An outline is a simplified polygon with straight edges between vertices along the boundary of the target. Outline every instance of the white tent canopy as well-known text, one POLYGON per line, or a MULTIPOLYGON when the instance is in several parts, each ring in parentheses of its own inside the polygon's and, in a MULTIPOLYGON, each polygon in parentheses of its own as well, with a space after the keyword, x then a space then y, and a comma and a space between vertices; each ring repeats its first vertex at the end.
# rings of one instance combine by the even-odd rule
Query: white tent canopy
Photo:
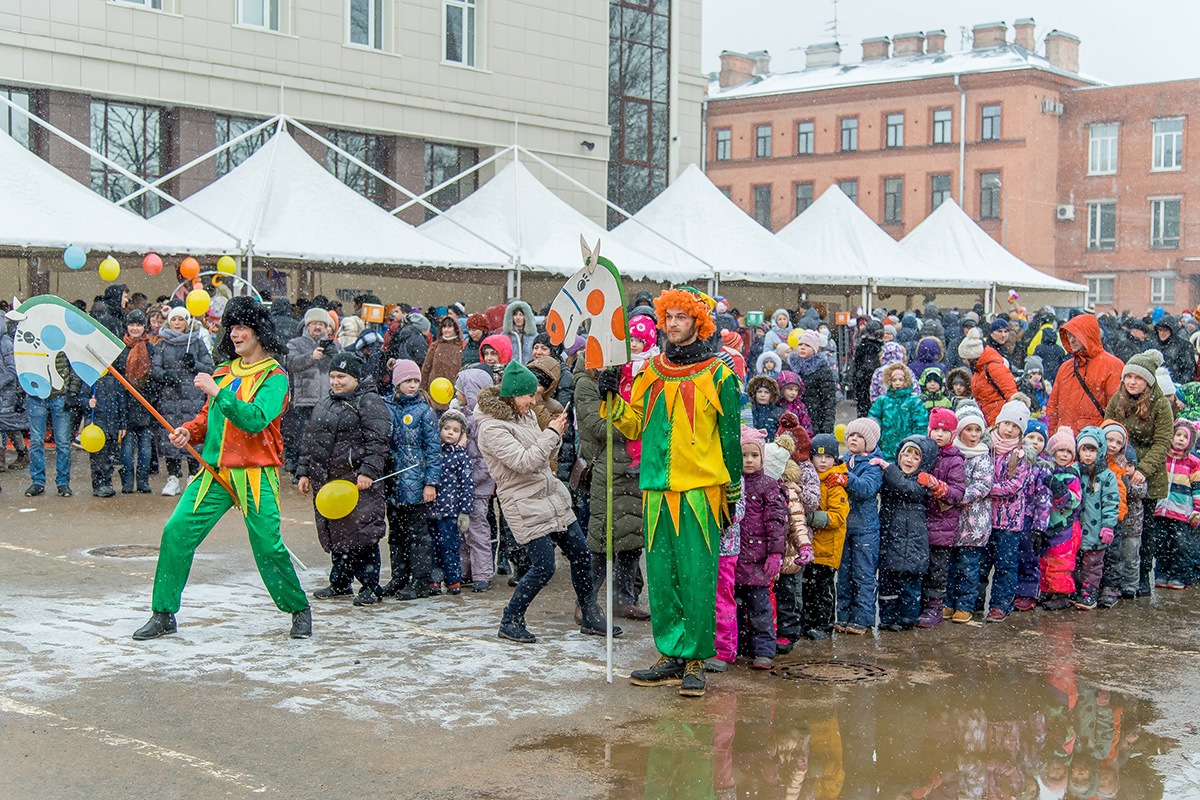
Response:
POLYGON ((1022 261, 997 242, 973 220, 952 200, 947 200, 900 241, 900 245, 911 254, 948 272, 954 272, 1001 287, 1082 293, 1086 292, 1087 286, 1056 278, 1040 271, 1022 261))
POLYGON ((662 263, 692 276, 710 276, 715 268, 722 280, 741 280, 772 283, 834 282, 831 276, 815 276, 800 267, 804 257, 775 237, 726 197, 696 165, 691 164, 658 196, 634 215, 613 230, 613 234, 623 243, 648 253, 662 263))
POLYGON ((181 236, 198 236, 212 233, 212 227, 187 211, 188 207, 241 239, 238 250, 262 258, 344 264, 503 268, 500 259, 477 260, 471 255, 431 240, 351 189, 317 162, 282 128, 247 160, 216 181, 151 220, 181 236))
POLYGON ((186 233, 168 231, 113 203, 57 169, 19 144, 5 133, 0 133, 0 240, 0 247, 18 247, 24 249, 64 249, 72 243, 87 251, 124 253, 207 254, 224 252, 234 246, 229 238, 205 225, 205 230, 186 233))
POLYGON ((696 277, 698 273, 678 269, 625 245, 616 237, 575 209, 545 186, 518 160, 505 166, 477 190, 439 216, 421 225, 418 230, 432 239, 451 247, 485 247, 466 228, 494 245, 493 258, 508 260, 531 272, 570 276, 583 265, 579 241, 580 234, 592 245, 601 240, 601 255, 612 261, 623 276, 660 282, 682 282, 696 277))
POLYGON ((871 219, 837 185, 832 185, 808 208, 780 231, 776 236, 801 253, 808 269, 821 274, 842 276, 842 283, 854 282, 897 287, 909 286, 983 289, 993 282, 963 275, 960 271, 931 265, 909 253, 871 219))

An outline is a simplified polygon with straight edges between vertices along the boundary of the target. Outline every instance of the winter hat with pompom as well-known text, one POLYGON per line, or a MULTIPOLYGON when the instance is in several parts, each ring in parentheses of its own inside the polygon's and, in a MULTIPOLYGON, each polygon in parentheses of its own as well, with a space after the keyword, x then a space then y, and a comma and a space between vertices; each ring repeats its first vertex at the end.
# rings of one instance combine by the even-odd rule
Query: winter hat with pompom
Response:
POLYGON ((1024 432, 1030 418, 1030 409, 1028 404, 1017 399, 1012 399, 1005 403, 996 418, 996 424, 998 425, 1003 422, 1010 422, 1017 425, 1020 431, 1024 432))
POLYGON ((858 434, 864 439, 867 453, 875 450, 881 436, 881 430, 877 421, 869 417, 860 417, 846 424, 844 431, 844 436, 847 440, 851 435, 858 434))
POLYGON ((766 475, 775 480, 780 480, 783 476, 785 468, 791 458, 788 451, 774 442, 768 442, 764 448, 764 454, 763 469, 766 475))
POLYGON ((1047 446, 1046 451, 1052 455, 1056 453, 1060 450, 1069 450, 1074 457, 1076 451, 1074 431, 1068 426, 1060 426, 1056 432, 1051 436, 1047 446))
POLYGON ((982 356, 984 348, 984 343, 981 335, 977 327, 968 331, 958 346, 958 355, 965 361, 974 361, 982 356))
POLYGON ((800 424, 795 414, 791 412, 786 412, 781 416, 778 426, 778 432, 777 441, 792 453, 792 459, 798 463, 809 460, 811 445, 811 438, 809 434, 800 424), (793 447, 788 448, 781 440, 785 437, 790 438, 793 447))
POLYGON ((935 430, 945 430, 952 433, 956 432, 958 425, 958 419, 954 412, 947 408, 940 407, 936 407, 930 411, 928 429, 931 432, 935 430))
POLYGON ((755 446, 759 451, 760 456, 765 456, 766 433, 763 431, 746 426, 742 426, 740 434, 740 442, 743 447, 748 444, 755 446))
POLYGON ((1133 374, 1143 378, 1151 386, 1155 385, 1157 377, 1156 373, 1159 366, 1163 365, 1163 356, 1157 349, 1151 349, 1130 357, 1122 372, 1122 378, 1129 374, 1133 374))
POLYGON ((629 329, 630 335, 642 341, 646 350, 656 346, 658 341, 658 333, 655 321, 648 316, 644 315, 637 315, 632 318, 629 323, 629 329))

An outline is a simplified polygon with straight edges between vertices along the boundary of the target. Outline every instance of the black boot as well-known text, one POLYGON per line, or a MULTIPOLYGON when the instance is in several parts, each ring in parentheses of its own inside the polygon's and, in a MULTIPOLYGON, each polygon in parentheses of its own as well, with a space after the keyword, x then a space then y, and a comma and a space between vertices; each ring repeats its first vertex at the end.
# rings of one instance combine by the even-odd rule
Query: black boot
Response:
MULTIPOLYGON (((607 636, 607 621, 602 611, 597 603, 594 602, 582 610, 582 616, 580 632, 586 635, 607 636)), ((614 624, 613 631, 614 638, 622 635, 622 629, 614 624)))
POLYGON ((353 595, 353 590, 350 586, 340 587, 336 587, 332 585, 317 590, 312 593, 313 597, 319 599, 329 599, 340 596, 349 596, 353 595))
POLYGON ((133 634, 132 639, 140 641, 149 640, 177 632, 177 628, 174 615, 168 612, 161 612, 155 611, 148 622, 140 628, 133 634))
POLYGON ((398 591, 394 595, 397 600, 412 600, 422 598, 426 598, 430 596, 430 590, 428 586, 416 586, 410 585, 398 591))
POLYGON ((353 599, 352 604, 356 606, 372 605, 382 600, 382 589, 377 585, 365 586, 361 587, 360 591, 353 599))
POLYGON ((519 617, 512 614, 505 608, 497 637, 521 644, 536 643, 536 637, 527 630, 523 616, 519 617))
POLYGON ((637 686, 657 686, 681 683, 686 665, 683 659, 665 656, 660 656, 657 662, 647 669, 633 671, 630 675, 630 683, 637 686))
POLYGON ((312 636, 312 622, 311 607, 293 613, 292 618, 292 624, 290 632, 290 637, 294 639, 306 639, 312 636))
MULTIPOLYGON (((687 660, 679 691, 679 695, 687 697, 699 697, 704 696, 706 689, 704 662, 699 660, 687 660)), ((754 663, 759 663, 757 658, 754 663)))

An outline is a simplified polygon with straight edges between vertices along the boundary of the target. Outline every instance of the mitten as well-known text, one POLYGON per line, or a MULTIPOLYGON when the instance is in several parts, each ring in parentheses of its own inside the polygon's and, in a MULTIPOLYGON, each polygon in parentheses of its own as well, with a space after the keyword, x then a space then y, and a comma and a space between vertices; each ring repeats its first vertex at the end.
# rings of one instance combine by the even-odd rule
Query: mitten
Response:
POLYGON ((930 488, 931 492, 936 499, 944 499, 948 494, 948 483, 932 477, 930 488))
POLYGON ((877 467, 881 468, 885 468, 888 466, 888 462, 880 457, 875 457, 870 460, 870 464, 877 467))
POLYGON ((600 372, 597 379, 598 386, 601 396, 603 397, 610 393, 615 394, 619 391, 620 371, 620 367, 606 369, 600 372))
POLYGON ((1189 519, 1189 523, 1192 527, 1196 527, 1200 526, 1200 512, 1193 512, 1189 519))
POLYGON ((812 545, 803 545, 799 548, 797 556, 795 559, 795 563, 801 566, 804 566, 813 562, 815 558, 812 545))
POLYGON ((1103 527, 1100 531, 1100 539, 1103 544, 1107 545, 1112 543, 1114 536, 1114 529, 1107 527, 1103 527))
POLYGON ((813 512, 811 524, 813 528, 818 530, 823 529, 828 526, 830 521, 829 516, 824 510, 817 510, 813 512))
POLYGON ((470 515, 465 513, 457 515, 457 523, 460 533, 465 534, 468 530, 470 522, 470 515))
POLYGON ((937 480, 931 474, 924 472, 919 472, 917 476, 917 480, 920 485, 925 487, 929 487, 937 480))
POLYGON ((836 487, 845 487, 848 483, 848 476, 843 473, 835 473, 826 477, 825 481, 827 486, 831 488, 836 487))
POLYGON ((781 553, 772 553, 767 555, 763 570, 764 576, 772 580, 780 574, 783 556, 781 553))

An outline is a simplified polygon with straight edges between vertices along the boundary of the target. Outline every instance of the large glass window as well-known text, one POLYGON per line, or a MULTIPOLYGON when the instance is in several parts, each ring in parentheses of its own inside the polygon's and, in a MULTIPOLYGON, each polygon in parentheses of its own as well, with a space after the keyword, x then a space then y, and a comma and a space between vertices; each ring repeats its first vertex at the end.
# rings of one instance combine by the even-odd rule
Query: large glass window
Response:
POLYGON ((903 194, 904 182, 902 177, 893 177, 884 179, 884 224, 901 224, 903 220, 903 194))
POLYGON ((841 121, 841 151, 846 152, 858 150, 858 118, 843 118, 841 121))
POLYGON ((981 116, 981 132, 980 139, 983 141, 993 141, 1001 139, 1001 105, 989 105, 982 107, 981 116))
POLYGON ((951 197, 951 177, 949 174, 931 175, 931 211, 935 210, 944 202, 951 197))
POLYGON ((729 160, 731 157, 731 129, 720 129, 715 132, 716 149, 715 156, 715 160, 729 160))
POLYGON ((163 0, 117 0, 117 2, 140 6, 156 10, 163 10, 163 0))
POLYGON ((1117 164, 1118 125, 1114 123, 1100 123, 1089 125, 1089 162, 1088 173, 1092 175, 1111 174, 1116 172, 1117 164))
POLYGON ((985 172, 979 174, 980 185, 979 190, 979 216, 980 220, 999 219, 1001 215, 1001 187, 1000 174, 995 172, 985 172))
POLYGON ((768 125, 756 126, 756 157, 761 158, 769 158, 772 153, 772 143, 771 139, 772 133, 772 126, 768 125))
POLYGON ((477 25, 479 9, 477 0, 445 0, 445 60, 473 67, 477 65, 477 25))
POLYGON ((1182 168, 1182 149, 1183 119, 1153 120, 1153 170, 1176 170, 1182 168))
POLYGON ((1160 273, 1151 275, 1151 296, 1150 300, 1152 304, 1173 304, 1175 301, 1175 289, 1176 277, 1174 273, 1160 273))
MULTIPOLYGON (((608 175, 608 196, 610 201, 631 212, 636 212, 666 187, 670 130, 668 109, 670 40, 669 0, 611 0, 609 39, 609 121, 611 129, 608 175)), ((727 131, 716 131, 716 160, 731 158, 731 134, 727 131)), ((610 209, 608 217, 609 228, 620 223, 624 218, 610 209)))
MULTIPOLYGON (((386 184, 381 180, 333 148, 328 148, 326 166, 328 170, 355 191, 382 206, 387 207, 389 198, 386 184)), ((350 131, 329 130, 325 137, 332 143, 382 174, 387 174, 387 167, 389 143, 387 137, 350 131)))
MULTIPOLYGON (((5 105, 0 114, 0 119, 3 119, 4 129, 10 136, 20 144, 30 150, 34 150, 34 126, 27 117, 5 105)), ((0 94, 27 111, 32 111, 33 97, 28 90, 0 87, 0 94)))
POLYGON ((903 113, 895 113, 886 115, 886 147, 891 148, 896 148, 903 147, 904 141, 904 117, 903 113))
POLYGON ((853 179, 839 181, 839 187, 848 198, 857 205, 857 197, 858 181, 853 179))
POLYGON ((1115 235, 1116 201, 1106 201, 1104 202, 1091 202, 1087 204, 1088 216, 1087 250, 1115 250, 1115 235))
POLYGON ((798 123, 797 130, 797 155, 803 155, 814 153, 814 123, 810 121, 798 123))
POLYGON ((797 217, 813 204, 814 186, 812 182, 805 182, 795 184, 796 192, 795 212, 797 217))
POLYGON ((281 0, 238 0, 238 20, 240 24, 265 28, 274 31, 282 30, 281 7, 281 0))
MULTIPOLYGON (((425 143, 425 191, 429 190, 478 163, 478 149, 445 144, 425 143)), ((427 200, 433 205, 444 210, 470 195, 478 186, 478 171, 471 175, 447 186, 430 196, 427 200)), ((435 213, 426 209, 426 216, 431 218, 435 213)))
MULTIPOLYGON (((221 177, 242 163, 268 141, 272 132, 269 127, 263 129, 217 154, 215 158, 216 176, 221 177)), ((260 124, 260 120, 239 117, 217 116, 215 122, 215 143, 221 145, 234 139, 260 124)))
POLYGON ((771 230, 771 195, 772 190, 770 185, 759 185, 753 187, 754 203, 754 215, 757 222, 769 230, 771 230))
POLYGON ((348 28, 348 41, 353 44, 380 50, 384 47, 384 15, 385 5, 384 0, 348 0, 347 24, 348 28))
MULTIPOLYGON (((92 101, 90 108, 91 147, 129 172, 152 183, 164 173, 166 136, 165 113, 158 107, 102 101, 92 101)), ((135 191, 142 186, 94 157, 91 161, 91 189, 115 202, 135 191)), ((148 217, 161 210, 162 200, 151 192, 146 192, 126 204, 130 210, 148 217)))
POLYGON ((1089 306, 1094 308, 1101 305, 1111 305, 1114 301, 1115 277, 1110 276, 1086 276, 1087 288, 1087 301, 1089 306))
POLYGON ((1177 249, 1180 244, 1180 222, 1181 200, 1177 198, 1152 199, 1151 220, 1152 224, 1151 239, 1151 247, 1157 249, 1177 249))
POLYGON ((952 122, 953 114, 952 109, 938 109, 933 112, 933 144, 949 144, 953 142, 952 122))

